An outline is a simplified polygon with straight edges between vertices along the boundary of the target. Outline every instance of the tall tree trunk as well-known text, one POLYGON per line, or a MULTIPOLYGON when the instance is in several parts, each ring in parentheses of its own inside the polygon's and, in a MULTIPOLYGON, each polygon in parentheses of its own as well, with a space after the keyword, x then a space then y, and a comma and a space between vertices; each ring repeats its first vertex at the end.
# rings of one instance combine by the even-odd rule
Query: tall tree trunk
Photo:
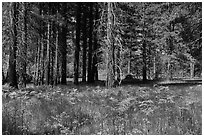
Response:
POLYGON ((167 66, 167 80, 170 80, 171 78, 171 74, 170 70, 171 68, 170 67, 171 63, 170 65, 171 60, 170 56, 168 59, 167 66))
POLYGON ((146 59, 147 61, 146 54, 146 49, 147 51, 146 46, 146 33, 144 28, 145 26, 145 2, 143 5, 143 48, 142 46, 143 53, 142 51, 143 59, 143 69, 142 67, 143 75, 143 81, 146 81, 147 79, 147 66, 146 59))
MULTIPOLYGON (((171 56, 174 49, 173 41, 173 37, 171 35, 167 38, 166 42, 167 42, 168 49, 167 50, 167 54, 169 58, 168 60, 167 69, 167 79, 169 80, 173 78, 173 74, 172 76, 173 72, 171 62, 171 56)), ((168 27, 169 28, 169 32, 173 32, 174 30, 174 23, 170 23, 168 27)))
POLYGON ((4 85, 6 81, 6 80, 3 69, 2 67, 2 85, 4 85))
POLYGON ((39 76, 40 62, 40 55, 39 57, 40 53, 40 47, 41 49, 40 45, 40 41, 39 43, 39 47, 38 45, 36 51, 35 64, 36 64, 35 67, 34 80, 34 84, 37 85, 38 85, 39 80, 39 76))
POLYGON ((94 25, 94 31, 95 29, 94 34, 94 41, 93 45, 94 44, 93 48, 94 52, 93 59, 93 64, 92 66, 94 67, 92 67, 94 75, 94 80, 97 81, 98 81, 98 68, 97 64, 98 62, 97 51, 99 47, 98 44, 99 46, 97 34, 97 29, 99 22, 100 21, 98 21, 100 17, 99 12, 99 8, 97 3, 94 4, 95 11, 94 14, 95 12, 94 17, 95 22, 94 25))
POLYGON ((115 58, 116 60, 115 53, 115 41, 113 37, 112 40, 113 41, 112 44, 112 63, 113 71, 114 79, 115 81, 115 75, 116 73, 115 69, 116 71, 115 63, 116 65, 115 58))
POLYGON ((90 10, 89 17, 89 43, 88 58, 88 83, 90 83, 94 82, 94 77, 92 68, 93 58, 92 59, 93 51, 93 44, 92 40, 93 32, 93 3, 89 3, 90 10))
POLYGON ((79 59, 80 43, 80 35, 81 25, 80 27, 81 21, 81 3, 78 3, 77 7, 77 11, 76 22, 77 20, 76 25, 76 42, 75 51, 74 70, 74 84, 78 84, 79 70, 79 59))
POLYGON ((155 80, 158 79, 158 71, 156 61, 156 56, 154 56, 153 63, 153 68, 154 78, 155 80))
POLYGON ((117 63, 117 70, 116 68, 117 76, 117 80, 119 83, 120 85, 121 79, 121 55, 122 47, 121 46, 123 45, 119 45, 119 47, 117 49, 117 61, 116 59, 117 63))
POLYGON ((57 81, 58 77, 58 29, 56 26, 56 37, 55 50, 55 58, 54 71, 54 85, 57 85, 58 83, 58 79, 57 81))
POLYGON ((41 34, 41 39, 40 37, 41 41, 41 75, 40 79, 41 77, 40 82, 42 86, 44 83, 44 74, 45 70, 44 66, 46 65, 44 65, 45 63, 44 59, 45 61, 45 56, 44 52, 45 50, 44 46, 45 46, 43 41, 44 39, 44 34, 41 34))
MULTIPOLYGON (((45 48, 44 41, 45 37, 44 26, 43 28, 44 24, 43 22, 40 22, 40 44, 41 48, 40 55, 40 65, 39 74, 40 72, 39 77, 39 84, 42 85, 44 84, 44 78, 45 74, 44 76, 45 68, 45 64, 44 66, 45 62, 45 53, 44 55, 45 48)), ((44 16, 43 15, 44 13, 43 8, 44 10, 43 4, 44 3, 40 3, 40 15, 44 16)))
POLYGON ((13 41, 9 48, 9 71, 8 69, 9 75, 9 85, 15 88, 18 88, 17 78, 16 67, 16 60, 17 44, 17 21, 18 23, 17 18, 18 18, 17 5, 19 3, 13 2, 11 2, 11 10, 10 15, 11 23, 10 21, 12 28, 12 39, 13 41))
POLYGON ((66 68, 67 58, 66 60, 67 56, 67 48, 66 41, 67 29, 65 27, 61 27, 60 30, 59 38, 60 38, 59 40, 61 44, 60 45, 61 61, 61 84, 65 84, 66 86, 66 80, 67 74, 66 70, 67 66, 66 68))
POLYGON ((94 37, 94 53, 93 58, 92 71, 93 69, 94 80, 97 81, 98 79, 98 75, 97 62, 97 53, 96 52, 98 47, 97 44, 98 46, 97 39, 97 35, 95 32, 94 37))
POLYGON ((132 57, 131 53, 131 49, 129 49, 129 54, 128 67, 128 74, 132 73, 131 72, 131 57, 132 57))
POLYGON ((26 59, 27 55, 27 38, 26 40, 27 36, 27 17, 26 4, 24 1, 22 4, 22 15, 21 13, 23 21, 22 24, 22 43, 20 49, 19 47, 20 59, 20 69, 19 78, 21 87, 26 87, 26 61, 27 57, 26 59))
POLYGON ((193 78, 194 78, 194 66, 195 66, 193 61, 191 61, 190 64, 190 77, 193 78))
POLYGON ((106 53, 106 68, 107 76, 106 83, 106 87, 109 88, 114 86, 114 77, 113 64, 114 66, 113 61, 113 39, 112 35, 113 19, 113 9, 112 5, 113 3, 108 2, 108 13, 107 17, 108 15, 107 30, 107 46, 105 51, 106 53))
POLYGON ((41 70, 40 72, 41 64, 41 47, 42 49, 41 44, 41 40, 39 40, 38 51, 37 56, 38 60, 37 61, 37 77, 36 84, 39 85, 40 83, 40 74, 41 70))
MULTIPOLYGON (((50 72, 50 84, 53 85, 54 83, 54 56, 55 58, 54 46, 51 46, 51 58, 50 56, 51 61, 50 72)), ((54 43, 55 42, 54 35, 54 31, 53 33, 54 29, 53 31, 54 27, 54 25, 52 22, 51 33, 51 39, 53 42, 54 43)))
POLYGON ((46 77, 45 75, 46 80, 46 84, 49 85, 50 73, 50 22, 48 22, 47 25, 47 45, 46 60, 46 71, 45 73, 46 77))
POLYGON ((87 58, 86 53, 87 55, 87 32, 86 34, 87 28, 87 12, 85 8, 86 8, 88 7, 84 7, 83 22, 83 65, 82 78, 82 82, 86 82, 86 74, 87 68, 86 70, 87 66, 86 68, 87 63, 86 65, 87 58))
POLYGON ((146 81, 147 79, 147 66, 146 59, 147 61, 146 54, 146 42, 144 39, 143 46, 143 81, 146 81))

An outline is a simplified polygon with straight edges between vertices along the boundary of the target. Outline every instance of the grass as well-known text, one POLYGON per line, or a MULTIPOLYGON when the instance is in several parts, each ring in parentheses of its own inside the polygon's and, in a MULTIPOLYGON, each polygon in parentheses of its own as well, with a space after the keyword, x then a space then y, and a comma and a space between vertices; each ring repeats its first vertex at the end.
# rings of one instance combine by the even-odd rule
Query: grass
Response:
POLYGON ((57 134, 72 135, 81 134, 86 135, 90 134, 115 135, 163 135, 167 134, 174 135, 194 134, 198 135, 202 135, 202 85, 188 86, 169 86, 145 87, 133 85, 127 85, 111 89, 105 89, 104 87, 96 86, 88 86, 84 85, 79 87, 71 85, 67 86, 60 86, 56 87, 44 86, 19 90, 13 90, 3 93, 2 98, 3 102, 2 109, 2 130, 3 134, 38 134, 42 135, 47 134, 57 134))

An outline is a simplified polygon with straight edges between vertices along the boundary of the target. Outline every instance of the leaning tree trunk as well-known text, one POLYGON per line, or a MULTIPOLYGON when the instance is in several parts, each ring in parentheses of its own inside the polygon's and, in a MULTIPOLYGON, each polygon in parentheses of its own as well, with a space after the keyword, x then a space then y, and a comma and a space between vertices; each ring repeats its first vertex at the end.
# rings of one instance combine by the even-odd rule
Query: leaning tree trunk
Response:
POLYGON ((10 16, 11 22, 10 22, 12 27, 11 31, 12 35, 12 39, 13 41, 9 48, 9 68, 8 72, 9 78, 9 85, 15 88, 18 88, 17 78, 16 67, 16 60, 17 44, 17 21, 18 23, 17 18, 18 15, 17 10, 17 4, 19 3, 11 2, 11 9, 10 16))
POLYGON ((113 31, 112 33, 113 21, 113 6, 112 8, 113 3, 108 2, 108 13, 107 18, 108 16, 107 27, 107 46, 105 51, 106 57, 106 70, 107 76, 106 83, 106 87, 109 88, 114 86, 114 77, 113 64, 114 66, 113 61, 113 39, 112 35, 113 31))
POLYGON ((41 40, 39 40, 38 50, 37 55, 37 63, 36 61, 37 65, 37 69, 36 71, 37 73, 36 84, 39 85, 40 81, 40 73, 41 69, 40 71, 41 59, 41 40))

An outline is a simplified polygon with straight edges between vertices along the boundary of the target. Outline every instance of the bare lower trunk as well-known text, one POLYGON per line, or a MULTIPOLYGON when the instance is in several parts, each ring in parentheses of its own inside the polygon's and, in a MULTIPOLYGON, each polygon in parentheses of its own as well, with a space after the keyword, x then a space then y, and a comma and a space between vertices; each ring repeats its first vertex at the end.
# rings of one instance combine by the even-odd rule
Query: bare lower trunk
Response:
POLYGON ((9 57, 9 68, 8 72, 9 80, 9 85, 15 88, 18 88, 17 78, 16 67, 16 60, 17 44, 17 3, 13 2, 15 3, 11 3, 11 11, 10 15, 11 19, 12 33, 13 42, 11 46, 8 48, 10 48, 9 52, 10 50, 9 57))
POLYGON ((192 61, 190 64, 190 77, 193 78, 194 76, 194 63, 192 61))
POLYGON ((131 50, 130 48, 129 54, 128 67, 128 74, 132 73, 131 72, 131 50))
POLYGON ((107 30, 107 44, 108 44, 105 51, 106 53, 106 68, 107 76, 106 83, 106 87, 109 88, 114 86, 114 77, 113 64, 114 66, 113 61, 113 42, 112 38, 113 39, 111 34, 112 30, 111 28, 113 24, 112 15, 113 10, 112 7, 112 3, 108 2, 108 15, 107 30))

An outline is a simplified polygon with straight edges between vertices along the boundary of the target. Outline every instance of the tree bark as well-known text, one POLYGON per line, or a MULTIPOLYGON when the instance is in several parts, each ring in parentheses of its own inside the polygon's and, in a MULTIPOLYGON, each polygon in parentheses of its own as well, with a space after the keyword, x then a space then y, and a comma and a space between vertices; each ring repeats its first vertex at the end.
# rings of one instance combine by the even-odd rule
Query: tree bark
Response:
POLYGON ((97 39, 97 35, 95 32, 94 37, 94 50, 93 61, 92 68, 95 82, 96 81, 98 80, 98 75, 97 62, 97 53, 96 53, 98 46, 97 39))
POLYGON ((3 69, 2 67, 2 85, 4 85, 6 81, 6 80, 3 69))
MULTIPOLYGON (((121 82, 121 54, 122 48, 120 44, 119 47, 117 49, 117 70, 116 68, 117 76, 117 81, 120 82, 121 82)), ((120 84, 120 83, 119 82, 119 84, 120 84)))
POLYGON ((22 44, 20 48, 19 47, 20 57, 20 69, 19 78, 21 87, 26 87, 26 67, 27 51, 27 17, 26 4, 24 1, 22 4, 22 20, 23 18, 22 27, 23 25, 22 30, 22 44))
POLYGON ((143 75, 143 81, 146 81, 147 79, 147 66, 146 59, 147 61, 146 54, 146 33, 144 29, 145 25, 145 5, 143 5, 143 48, 142 46, 143 53, 142 51, 143 59, 143 69, 142 67, 143 75))
POLYGON ((59 40, 61 44, 60 44, 61 60, 61 84, 65 84, 66 86, 66 76, 67 78, 66 73, 66 67, 67 69, 66 64, 67 61, 66 60, 67 54, 66 56, 67 52, 66 37, 67 33, 67 29, 63 27, 60 28, 60 32, 59 36, 60 40, 59 40))
POLYGON ((193 78, 194 78, 194 62, 191 61, 190 64, 190 77, 193 78))
POLYGON ((18 23, 17 18, 18 18, 17 5, 19 3, 13 2, 11 2, 10 7, 11 5, 11 9, 10 16, 12 29, 11 31, 12 35, 12 39, 13 41, 9 48, 9 68, 8 72, 9 78, 9 85, 15 88, 18 88, 17 78, 16 67, 16 60, 17 44, 17 21, 18 23))
MULTIPOLYGON (((55 52, 55 48, 53 44, 51 47, 51 55, 50 59, 51 59, 50 74, 50 84, 53 85, 54 83, 54 62, 55 52)), ((54 25, 52 22, 51 27, 51 41, 54 41, 52 43, 56 42, 55 41, 54 34, 54 25)))
POLYGON ((76 25, 76 40, 75 53, 74 68, 74 84, 78 84, 79 70, 79 58, 80 42, 80 35, 81 25, 80 27, 81 21, 81 5, 79 2, 77 6, 77 10, 76 25))
POLYGON ((147 79, 147 69, 146 56, 146 42, 144 39, 143 46, 143 81, 146 81, 147 79))
POLYGON ((87 7, 84 7, 83 22, 83 65, 82 78, 82 82, 86 82, 86 69, 87 71, 86 67, 87 63, 86 65, 87 58, 86 53, 87 55, 87 32, 86 34, 87 28, 87 12, 85 8, 87 7))
MULTIPOLYGON (((153 68, 154 78, 155 80, 158 79, 158 69, 156 61, 157 61, 156 58, 156 56, 154 56, 153 64, 153 68)), ((157 53, 156 52, 156 54, 157 54, 157 53)))
POLYGON ((90 10, 89 17, 89 43, 88 58, 88 83, 90 83, 94 82, 94 77, 92 67, 93 59, 92 54, 93 56, 93 44, 92 40, 93 32, 93 3, 89 3, 90 10))
MULTIPOLYGON (((40 71, 39 74, 39 84, 42 85, 44 84, 44 78, 45 66, 44 68, 45 64, 44 66, 45 62, 45 53, 44 55, 45 47, 44 42, 45 36, 44 27, 43 29, 44 23, 42 22, 40 22, 40 44, 41 48, 40 55, 40 68, 42 68, 38 70, 40 71)), ((40 15, 42 15, 43 17, 44 12, 43 10, 44 6, 43 8, 43 3, 40 3, 40 15)))
POLYGON ((45 75, 46 80, 46 84, 49 85, 50 75, 50 22, 48 22, 47 25, 47 45, 46 60, 46 71, 45 73, 46 77, 45 75))
POLYGON ((45 63, 44 59, 45 60, 44 50, 45 51, 44 45, 45 46, 43 42, 44 38, 44 34, 42 32, 41 36, 40 40, 41 38, 41 70, 40 77, 41 75, 40 80, 41 85, 45 84, 44 83, 44 74, 45 70, 44 66, 46 65, 44 65, 45 63))
POLYGON ((112 3, 108 2, 108 13, 107 18, 108 16, 107 27, 107 46, 105 51, 106 57, 106 70, 107 74, 106 85, 107 88, 110 88, 114 86, 114 77, 113 64, 114 66, 113 61, 113 43, 112 30, 113 22, 112 11, 113 13, 112 3))
POLYGON ((56 26, 56 35, 55 33, 56 37, 55 50, 55 58, 54 71, 54 85, 57 85, 58 83, 58 79, 57 81, 58 75, 58 29, 56 26))
POLYGON ((98 62, 97 51, 99 46, 97 45, 99 45, 98 40, 97 34, 98 20, 100 18, 99 16, 99 12, 98 8, 99 8, 97 3, 93 6, 95 7, 94 18, 95 22, 94 29, 95 30, 94 33, 94 41, 93 45, 94 43, 93 49, 94 47, 93 51, 94 49, 93 62, 93 67, 92 67, 94 75, 94 81, 98 81, 98 68, 97 64, 98 62))
POLYGON ((41 60, 41 47, 42 49, 41 44, 41 40, 39 40, 38 50, 37 57, 38 58, 37 63, 37 77, 36 84, 39 85, 40 83, 40 74, 41 70, 40 72, 41 60))
POLYGON ((131 53, 131 49, 129 49, 129 54, 128 67, 128 74, 132 73, 131 72, 131 55, 132 57, 131 53))
MULTIPOLYGON (((173 72, 171 62, 171 56, 174 49, 173 41, 173 37, 171 35, 167 38, 166 42, 167 42, 168 49, 167 47, 167 54, 169 57, 167 67, 167 80, 168 80, 172 79, 173 75, 172 76, 173 72)), ((169 32, 175 31, 174 30, 174 23, 170 23, 168 27, 169 28, 169 32)))

